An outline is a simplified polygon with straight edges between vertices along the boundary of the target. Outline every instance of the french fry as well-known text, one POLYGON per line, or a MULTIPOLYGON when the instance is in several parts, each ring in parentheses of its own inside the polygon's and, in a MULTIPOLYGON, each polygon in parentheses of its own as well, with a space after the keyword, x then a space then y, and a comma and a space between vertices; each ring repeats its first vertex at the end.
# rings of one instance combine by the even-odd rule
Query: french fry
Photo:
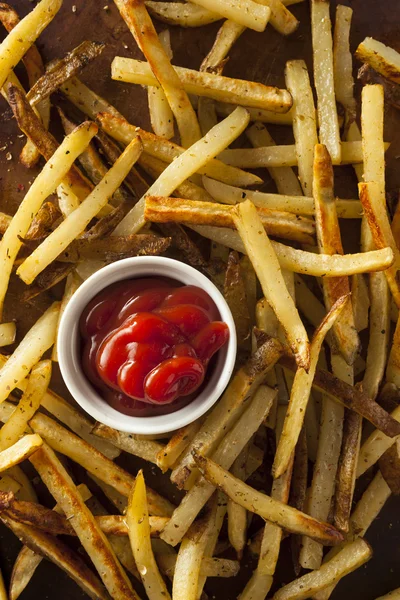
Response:
POLYGON ((379 468, 382 475, 389 487, 391 491, 394 495, 400 495, 400 489, 399 467, 400 463, 400 441, 398 438, 395 443, 385 453, 379 460, 379 468))
POLYGON ((16 64, 23 58, 27 51, 53 19, 62 5, 62 0, 42 0, 39 4, 23 19, 13 28, 5 39, 0 45, 0 62, 1 66, 0 83, 0 88, 2 88, 9 74, 16 64))
POLYGON ((112 486, 104 482, 100 479, 88 471, 87 470, 87 474, 91 480, 92 479, 101 490, 109 501, 115 506, 120 513, 125 513, 127 506, 127 497, 121 494, 112 486))
MULTIPOLYGON (((249 600, 267 595, 273 582, 273 578, 278 560, 280 551, 280 547, 283 534, 282 529, 273 523, 267 522, 264 527, 261 543, 259 558, 257 566, 240 597, 240 600, 249 600)), ((291 463, 288 469, 281 477, 274 480, 271 491, 271 498, 279 501, 284 504, 288 503, 292 477, 294 454, 293 452, 291 459, 291 463)), ((286 407, 280 406, 278 409, 276 428, 276 440, 278 444, 281 433, 286 411, 286 407)))
POLYGON ((358 47, 356 51, 356 57, 361 61, 368 64, 376 71, 395 83, 400 83, 400 56, 398 52, 375 39, 367 36, 358 47))
MULTIPOLYGON (((55 451, 66 455, 103 481, 112 486, 124 496, 128 497, 135 478, 102 454, 89 444, 64 428, 53 420, 45 415, 38 413, 28 422, 34 432, 38 432, 55 451)), ((148 492, 150 513, 168 517, 173 512, 173 507, 168 501, 149 489, 148 492)))
MULTIPOLYGON (((298 441, 295 451, 289 500, 289 504, 304 512, 306 506, 308 475, 308 461, 311 456, 309 441, 307 437, 307 429, 303 428, 298 441)), ((299 536, 292 536, 291 541, 291 552, 294 571, 297 577, 300 575, 301 569, 299 558, 302 545, 302 538, 299 536)), ((313 462, 315 462, 316 450, 315 454, 313 462)), ((314 446, 317 446, 317 439, 314 446)))
POLYGON ((391 230, 384 202, 379 184, 371 181, 367 183, 359 183, 359 189, 360 199, 363 205, 365 215, 369 225, 374 243, 377 248, 387 247, 391 247, 393 251, 395 261, 393 266, 388 268, 385 273, 393 298, 397 306, 400 307, 400 291, 398 282, 396 277, 400 258, 399 252, 391 230))
POLYGON ((201 136, 200 130, 196 116, 180 78, 175 68, 171 66, 170 60, 156 32, 143 0, 114 0, 121 15, 147 60, 146 64, 157 85, 161 86, 176 119, 183 147, 187 148, 197 141, 201 136))
MULTIPOLYGON (((246 543, 247 527, 247 511, 242 507, 228 499, 227 507, 228 525, 228 538, 237 555, 239 561, 241 560, 246 543)), ((230 470, 234 476, 242 480, 245 480, 246 470, 246 464, 248 452, 248 445, 242 451, 234 462, 230 470)))
MULTIPOLYGON (((237 105, 263 109, 284 113, 292 107, 292 98, 288 91, 257 83, 238 79, 233 79, 212 73, 197 71, 180 67, 173 67, 185 91, 190 94, 209 97, 213 99, 237 105)), ((115 57, 112 64, 111 77, 115 80, 151 86, 159 86, 157 79, 153 74, 147 62, 122 57, 115 57)), ((269 11, 267 7, 262 8, 269 11)))
MULTIPOLYGON (((229 469, 268 413, 272 405, 276 392, 266 386, 261 386, 254 395, 250 405, 230 431, 226 434, 221 443, 212 457, 225 468, 229 469)), ((214 492, 214 486, 200 478, 198 482, 192 487, 175 510, 169 521, 160 535, 163 540, 173 546, 179 543, 200 511, 214 492)))
MULTIPOLYGON (((326 254, 343 254, 343 248, 333 192, 333 171, 331 159, 327 147, 318 143, 315 147, 314 158, 313 191, 315 206, 315 215, 318 244, 320 252, 326 254)), ((339 350, 349 365, 353 363, 360 344, 354 321, 352 304, 350 300, 343 309, 339 317, 333 325, 333 331, 339 350)), ((329 311, 339 297, 350 294, 349 278, 323 278, 322 282, 326 309, 329 311)))
POLYGON ((14 565, 10 590, 10 599, 17 599, 28 583, 27 579, 38 565, 41 557, 45 557, 67 573, 84 591, 88 596, 94 600, 98 599, 107 600, 108 596, 100 581, 87 566, 80 556, 74 552, 63 542, 31 526, 18 522, 2 514, 1 519, 6 526, 10 528, 24 545, 24 552, 14 565))
POLYGON ((2 492, 12 492, 15 494, 17 494, 21 488, 20 484, 17 481, 7 474, 3 474, 3 475, 0 480, 0 488, 2 492))
POLYGON ((213 529, 218 508, 218 498, 216 494, 214 498, 210 503, 209 511, 203 519, 193 524, 182 541, 179 550, 176 561, 173 582, 172 592, 174 600, 195 600, 198 596, 198 587, 200 576, 202 561, 207 548, 208 543, 213 534, 213 529))
POLYGON ((74 529, 81 543, 90 556, 93 563, 100 575, 106 588, 112 597, 116 599, 128 598, 137 599, 137 595, 133 590, 125 572, 118 561, 105 536, 99 528, 92 514, 86 506, 71 478, 49 446, 45 445, 30 458, 30 460, 74 529))
POLYGON ((265 296, 283 327, 288 341, 294 352, 300 366, 308 370, 310 358, 308 337, 293 301, 288 292, 283 278, 278 260, 270 241, 262 226, 255 207, 249 200, 236 206, 237 213, 233 215, 236 226, 246 248, 247 252, 259 279, 265 296))
POLYGON ((327 332, 332 326, 341 313, 348 301, 348 296, 343 296, 335 302, 315 333, 310 348, 310 363, 308 372, 300 367, 297 371, 294 380, 287 412, 283 428, 275 456, 273 468, 273 476, 278 479, 289 467, 292 455, 298 440, 304 420, 304 416, 307 405, 316 368, 323 341, 327 332))
POLYGON ((22 468, 16 465, 7 470, 7 474, 13 478, 20 485, 20 489, 17 494, 18 499, 33 502, 37 502, 38 500, 35 490, 31 482, 28 477, 22 469, 22 468))
POLYGON ((198 5, 208 10, 214 11, 215 10, 224 17, 256 31, 264 31, 270 17, 271 10, 266 6, 263 6, 251 0, 244 0, 244 2, 239 0, 230 1, 224 0, 217 0, 216 4, 208 0, 195 0, 194 4, 198 5))
POLYGON ((16 326, 15 322, 11 322, 7 323, 0 323, 0 347, 7 346, 13 344, 15 340, 16 334, 16 326))
POLYGON ((225 272, 224 289, 224 296, 232 313, 234 320, 239 347, 246 351, 249 349, 250 337, 250 314, 248 309, 245 285, 240 266, 238 253, 232 252, 228 256, 227 268, 225 272))
POLYGON ((93 123, 82 123, 71 135, 66 137, 33 183, 20 205, 0 243, 0 263, 2 271, 0 290, 0 312, 1 314, 10 274, 17 254, 22 245, 20 238, 24 238, 31 224, 33 218, 36 214, 44 201, 55 189, 62 180, 79 154, 83 151, 97 131, 97 126, 93 123))
POLYGON ((319 136, 321 143, 327 147, 333 164, 341 164, 341 147, 339 126, 336 105, 334 82, 334 72, 331 25, 329 10, 329 3, 322 0, 311 0, 311 19, 313 54, 314 78, 318 101, 317 106, 319 126, 319 136))
POLYGON ((133 554, 144 586, 150 600, 160 600, 171 599, 164 581, 158 569, 151 546, 149 518, 146 495, 146 488, 142 471, 139 471, 131 492, 129 498, 126 516, 131 544, 133 554))
POLYGON ((66 307, 73 295, 80 285, 81 281, 79 277, 76 273, 70 273, 67 277, 63 297, 61 302, 58 322, 57 326, 57 330, 56 341, 53 347, 52 355, 52 359, 54 362, 58 362, 57 340, 60 321, 66 307))
POLYGON ((43 443, 41 437, 36 434, 31 435, 26 435, 18 440, 18 441, 6 449, 0 452, 0 473, 18 464, 33 454, 43 443))
POLYGON ((180 429, 172 436, 168 442, 158 453, 156 458, 158 467, 164 472, 173 467, 187 447, 191 443, 203 424, 204 419, 197 419, 196 421, 180 429))
POLYGON ((364 275, 354 275, 352 278, 351 289, 354 318, 356 330, 359 332, 368 328, 369 322, 369 318, 370 300, 368 287, 364 275))
POLYGON ((183 27, 199 27, 222 19, 224 17, 221 14, 210 11, 205 8, 196 5, 189 2, 181 6, 181 3, 173 2, 168 3, 146 0, 146 5, 150 13, 162 21, 172 25, 180 25, 183 27))
MULTIPOLYGON (((174 136, 174 116, 164 92, 163 89, 152 86, 148 88, 148 101, 150 120, 153 131, 156 135, 170 139, 174 136)), ((170 44, 170 34, 168 29, 159 34, 160 41, 169 59, 172 60, 172 52, 170 44)))
MULTIPOLYGON (((383 270, 393 263, 393 251, 389 248, 355 254, 335 255, 319 255, 290 247, 271 240, 272 246, 282 268, 297 273, 319 277, 327 275, 331 277, 348 276, 359 273, 364 273, 383 270)), ((212 240, 220 243, 239 252, 246 253, 246 249, 237 232, 224 228, 208 226, 200 226, 190 225, 191 229, 212 240)))
POLYGON ((38 320, 29 331, 5 364, 0 371, 0 402, 2 402, 7 398, 11 391, 21 383, 34 365, 39 361, 42 355, 54 344, 60 303, 55 302, 38 320))
MULTIPOLYGON (((224 578, 233 577, 238 574, 240 565, 238 561, 227 559, 212 557, 203 557, 200 568, 200 577, 217 577, 224 578)), ((173 554, 157 554, 156 559, 157 563, 164 574, 172 578, 174 574, 177 556, 173 554)))
POLYGON ((191 469, 194 465, 191 453, 193 449, 201 449, 203 453, 208 453, 213 451, 222 439, 226 432, 240 417, 250 398, 262 382, 266 374, 275 364, 279 358, 282 351, 278 342, 274 339, 270 339, 258 349, 256 353, 250 357, 243 367, 238 370, 218 403, 211 412, 187 449, 172 473, 171 480, 179 487, 183 487, 191 473, 191 469))
POLYGON ((193 451, 194 458, 199 469, 208 481, 223 491, 236 502, 265 519, 282 527, 294 533, 299 533, 310 536, 326 544, 334 545, 342 541, 342 535, 331 526, 310 517, 299 511, 255 490, 246 484, 238 480, 213 461, 193 451))
POLYGON ((0 450, 2 451, 16 443, 25 432, 28 422, 39 408, 42 399, 49 385, 52 371, 51 366, 51 361, 45 360, 38 363, 33 368, 29 377, 27 386, 25 391, 15 410, 7 421, 0 430, 0 450))
POLYGON ((354 96, 354 86, 352 56, 349 43, 351 23, 353 11, 349 6, 337 5, 336 12, 333 45, 333 61, 334 87, 336 100, 341 104, 345 111, 345 129, 347 130, 351 122, 355 121, 356 115, 356 104, 354 96))
POLYGON ((24 282, 30 284, 42 270, 52 262, 75 238, 77 234, 82 233, 90 222, 107 203, 108 199, 121 184, 130 169, 139 156, 142 150, 140 139, 136 138, 130 144, 118 160, 110 169, 107 174, 81 205, 66 218, 18 268, 17 273, 24 282))
POLYGON ((106 112, 118 118, 123 118, 121 114, 106 100, 94 92, 76 77, 74 77, 60 87, 62 93, 78 108, 91 119, 95 120, 98 112, 106 112))
MULTIPOLYGON (((262 147, 249 149, 249 148, 232 149, 226 150, 220 154, 218 158, 227 164, 239 168, 262 168, 289 167, 298 166, 300 162, 305 161, 305 157, 297 154, 296 145, 283 145, 279 146, 262 147)), ((341 165, 357 163, 362 162, 362 147, 359 141, 346 141, 341 143, 341 165)), ((305 194, 309 195, 309 188, 303 188, 305 194)), ((388 150, 389 144, 385 142, 384 148, 388 150)))
POLYGON ((156 464, 158 453, 162 451, 163 446, 159 443, 151 440, 142 440, 138 439, 132 434, 125 433, 111 428, 98 422, 92 431, 92 433, 110 442, 115 446, 129 453, 140 457, 149 462, 156 464))
MULTIPOLYGON (((220 204, 186 200, 182 198, 169 198, 148 195, 145 197, 144 216, 145 220, 158 223, 175 222, 203 225, 235 227, 235 207, 220 204)), ((258 208, 257 212, 262 224, 269 235, 274 235, 281 238, 291 239, 308 244, 313 244, 314 224, 311 220, 289 213, 274 212, 264 208, 258 208)))
POLYGON ((396 326, 388 359, 386 367, 386 378, 388 382, 394 384, 399 388, 400 380, 400 318, 398 318, 396 326))
MULTIPOLYGON (((203 176, 203 185, 210 195, 218 202, 225 204, 236 204, 247 199, 251 200, 255 206, 268 209, 293 213, 303 215, 314 215, 314 198, 300 195, 285 194, 282 192, 275 194, 249 190, 228 185, 205 176, 203 176)), ((344 200, 336 198, 335 204, 338 217, 348 219, 359 219, 362 215, 362 206, 359 200, 344 200)), ((278 170, 284 170, 283 166, 278 170)), ((252 128, 247 130, 248 133, 252 128)))
POLYGON ((85 66, 91 62, 101 54, 105 46, 102 42, 84 41, 75 48, 64 57, 53 64, 46 72, 31 88, 27 95, 27 98, 31 105, 34 106, 49 96, 54 92, 69 79, 79 73, 85 66))
POLYGON ((274 600, 301 600, 310 597, 320 590, 336 582, 349 573, 360 567, 372 557, 372 550, 369 544, 360 538, 345 547, 317 570, 307 574, 280 589, 273 597, 274 600))
MULTIPOLYGON (((265 123, 287 125, 291 125, 293 121, 293 106, 287 113, 279 113, 263 109, 257 109, 247 106, 244 108, 249 111, 251 121, 259 121, 265 123)), ((215 107, 217 114, 224 117, 229 115, 235 109, 234 105, 216 101, 215 103, 215 107)))
POLYGON ((287 87, 293 98, 293 129, 296 145, 295 149, 299 170, 299 179, 305 195, 310 195, 312 191, 313 165, 314 148, 318 141, 316 123, 316 115, 313 97, 313 93, 310 84, 309 77, 306 65, 304 61, 297 60, 286 62, 285 79, 287 87))
MULTIPOLYGON (((209 133, 182 154, 171 163, 149 189, 146 196, 157 195, 169 195, 178 186, 234 140, 242 132, 249 122, 248 112, 238 107, 234 113, 212 129, 209 133)), ((114 235, 124 235, 128 233, 136 233, 145 223, 144 218, 145 196, 143 196, 130 212, 124 218, 114 231, 114 235)))
MULTIPOLYGON (((302 194, 298 178, 290 167, 282 167, 280 168, 270 168, 269 172, 276 185, 279 195, 286 195, 301 196, 302 194)), ((254 147, 262 147, 275 146, 275 142, 263 124, 259 122, 255 122, 251 127, 247 129, 246 134, 254 147)))

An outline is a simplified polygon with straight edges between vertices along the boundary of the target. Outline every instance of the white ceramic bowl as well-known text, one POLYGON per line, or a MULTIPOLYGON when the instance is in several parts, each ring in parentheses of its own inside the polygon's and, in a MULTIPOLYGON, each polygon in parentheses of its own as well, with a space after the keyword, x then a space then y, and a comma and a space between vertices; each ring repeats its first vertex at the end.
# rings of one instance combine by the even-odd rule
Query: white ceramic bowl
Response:
POLYGON ((58 338, 58 353, 60 369, 64 380, 70 392, 80 406, 96 420, 121 431, 147 435, 168 433, 191 423, 209 410, 221 395, 228 383, 233 371, 236 355, 236 333, 232 314, 225 300, 213 283, 197 270, 181 262, 163 257, 146 256, 129 258, 116 262, 101 269, 86 280, 75 293, 67 306, 61 319, 58 338), (136 417, 124 415, 113 408, 104 400, 87 379, 81 367, 80 348, 79 319, 84 309, 91 299, 106 287, 118 281, 143 277, 156 277, 159 276, 167 277, 188 285, 195 285, 207 292, 218 308, 221 320, 228 324, 230 334, 228 343, 218 352, 215 367, 206 386, 190 404, 170 414, 146 417, 136 417))

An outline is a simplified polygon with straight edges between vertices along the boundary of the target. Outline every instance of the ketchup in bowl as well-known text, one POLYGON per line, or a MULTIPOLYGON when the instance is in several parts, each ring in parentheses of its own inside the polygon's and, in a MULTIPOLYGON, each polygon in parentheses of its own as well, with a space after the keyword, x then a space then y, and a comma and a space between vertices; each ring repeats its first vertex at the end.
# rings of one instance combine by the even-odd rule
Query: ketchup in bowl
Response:
POLYGON ((110 405, 122 413, 132 416, 150 416, 172 412, 181 408, 195 398, 206 378, 212 357, 229 339, 229 330, 227 324, 220 321, 218 311, 212 299, 202 289, 195 286, 184 286, 173 280, 165 278, 145 278, 123 281, 106 288, 92 299, 81 314, 80 327, 82 343, 82 364, 85 375, 110 405))

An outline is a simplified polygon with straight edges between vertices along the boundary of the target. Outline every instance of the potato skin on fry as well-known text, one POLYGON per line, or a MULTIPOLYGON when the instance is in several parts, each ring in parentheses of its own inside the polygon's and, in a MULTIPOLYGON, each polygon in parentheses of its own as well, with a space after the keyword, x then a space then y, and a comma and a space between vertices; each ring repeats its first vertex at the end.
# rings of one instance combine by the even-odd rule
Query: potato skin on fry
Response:
POLYGON ((400 495, 400 439, 398 439, 385 453, 379 460, 379 468, 386 482, 395 496, 400 495))

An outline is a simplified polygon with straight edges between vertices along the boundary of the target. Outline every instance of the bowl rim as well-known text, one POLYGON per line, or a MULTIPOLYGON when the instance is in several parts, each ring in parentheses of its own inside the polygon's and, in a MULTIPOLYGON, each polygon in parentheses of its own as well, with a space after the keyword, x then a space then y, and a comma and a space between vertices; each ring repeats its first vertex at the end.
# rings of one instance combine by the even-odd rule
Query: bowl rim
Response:
POLYGON ((202 416, 214 405, 225 389, 233 373, 236 358, 237 344, 235 325, 232 314, 226 301, 216 286, 204 274, 187 264, 171 258, 156 256, 143 256, 123 259, 100 269, 89 277, 76 291, 65 308, 60 320, 57 341, 59 367, 65 384, 75 401, 90 415, 97 421, 121 431, 134 434, 153 435, 168 433, 190 424, 202 416), (83 310, 90 300, 103 289, 116 282, 130 279, 160 275, 177 280, 186 285, 196 285, 206 291, 216 304, 222 320, 228 325, 230 334, 228 342, 218 353, 214 369, 208 382, 198 396, 186 406, 170 414, 142 417, 134 417, 123 414, 110 406, 92 386, 81 368, 79 345, 79 320, 83 310))

